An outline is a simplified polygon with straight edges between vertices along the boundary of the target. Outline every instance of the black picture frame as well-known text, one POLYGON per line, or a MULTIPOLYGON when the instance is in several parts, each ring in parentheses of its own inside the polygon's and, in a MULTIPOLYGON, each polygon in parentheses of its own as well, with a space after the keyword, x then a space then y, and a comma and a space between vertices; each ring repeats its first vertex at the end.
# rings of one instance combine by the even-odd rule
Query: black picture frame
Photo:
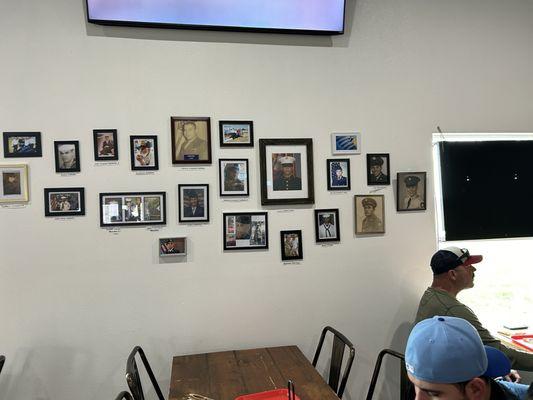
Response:
POLYGON ((268 205, 314 204, 313 144, 312 139, 305 138, 301 139, 259 139, 260 161, 261 205, 268 205), (292 164, 292 173, 284 177, 283 165, 289 165, 292 164), (305 151, 305 163, 303 157, 302 146, 305 151))
POLYGON ((427 199, 426 195, 427 191, 427 172, 397 172, 396 210, 400 212, 423 211, 427 209, 427 199), (410 188, 415 189, 414 192, 410 192, 410 188))
POLYGON ((83 187, 64 187, 60 188, 44 188, 44 196, 45 216, 47 217, 64 216, 81 216, 85 215, 85 195, 83 187))
POLYGON ((390 161, 390 154, 386 153, 368 153, 367 156, 367 186, 377 186, 390 185, 390 176, 391 172, 390 161), (374 170, 373 166, 377 167, 374 170))
POLYGON ((337 242, 341 240, 340 225, 339 213, 339 209, 332 208, 330 209, 315 209, 314 212, 315 240, 317 243, 324 242, 337 242), (330 221, 329 223, 325 222, 327 217, 329 217, 330 221))
POLYGON ((351 190, 351 180, 350 159, 346 158, 340 159, 326 159, 327 173, 327 189, 330 191, 347 191, 351 190), (340 177, 337 171, 341 171, 340 177))
POLYGON ((209 222, 210 215, 209 214, 209 184, 178 184, 178 214, 179 216, 178 223, 184 223, 209 222), (196 206, 191 206, 191 200, 196 197, 196 206))
POLYGON ((232 197, 239 196, 237 197, 249 196, 249 159, 219 159, 219 195, 222 197, 232 197), (242 177, 244 173, 246 177, 242 177))
POLYGON ((158 159, 158 139, 157 135, 132 135, 130 138, 130 148, 131 170, 135 170, 139 171, 146 170, 159 170, 158 159), (148 153, 145 153, 147 149, 148 153), (148 166, 146 164, 148 160, 148 166))
POLYGON ((228 212, 223 214, 223 249, 229 251, 234 251, 258 249, 268 249, 269 245, 268 234, 268 212, 228 212))
POLYGON ((254 147, 254 134, 253 121, 225 120, 221 120, 219 123, 219 133, 220 147, 254 147), (242 140, 244 136, 244 140, 242 140))
POLYGON ((211 135, 211 126, 210 117, 171 117, 171 143, 172 152, 171 157, 173 165, 188 164, 212 164, 211 135), (188 140, 186 136, 192 136, 188 140))
POLYGON ((41 132, 3 132, 3 141, 4 157, 8 158, 42 157, 42 151, 41 132), (20 143, 24 139, 24 144, 20 143), (14 143, 16 141, 19 143, 14 143))
POLYGON ((285 230, 280 232, 280 250, 282 262, 283 261, 303 260, 302 230, 285 230), (297 243, 293 243, 295 239, 297 239, 297 243))
POLYGON ((54 146, 55 168, 57 173, 81 172, 80 148, 79 141, 71 140, 65 141, 54 141, 54 146), (71 145, 74 148, 70 148, 71 145))
POLYGON ((100 227, 127 226, 166 225, 166 192, 161 191, 155 192, 108 192, 99 194, 100 227))
POLYGON ((94 129, 93 132, 94 154, 94 161, 117 161, 119 158, 118 133, 117 129, 94 129), (111 136, 111 141, 105 138, 111 136))
POLYGON ((384 195, 366 194, 354 196, 355 206, 355 232, 357 235, 376 234, 385 234, 385 199, 384 195), (365 210, 365 206, 370 207, 371 209, 368 216, 365 211, 365 210))

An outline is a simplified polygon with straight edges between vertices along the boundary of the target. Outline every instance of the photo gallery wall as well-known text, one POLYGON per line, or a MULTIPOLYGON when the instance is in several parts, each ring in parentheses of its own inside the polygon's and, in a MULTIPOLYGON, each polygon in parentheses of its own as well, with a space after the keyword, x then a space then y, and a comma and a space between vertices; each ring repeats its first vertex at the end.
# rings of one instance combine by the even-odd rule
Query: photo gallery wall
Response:
MULTIPOLYGON (((262 206, 308 204, 315 204, 315 164, 312 138, 267 138, 258 141, 260 171, 259 186, 262 206)), ((99 207, 100 227, 107 228, 144 225, 167 225, 167 192, 128 191, 99 193, 99 207)), ((176 166, 201 165, 213 165, 211 117, 170 117, 170 147, 172 164, 176 166)), ((226 251, 261 249, 269 249, 268 211, 223 212, 222 249, 226 251)), ((361 160, 361 133, 331 133, 331 158, 325 159, 326 182, 317 185, 317 189, 348 194, 352 187, 350 163, 361 160)), ((353 195, 354 213, 352 220, 355 235, 381 235, 385 233, 385 195, 369 190, 368 194, 353 195)), ((210 193, 208 183, 177 184, 177 212, 179 224, 209 223, 210 219, 210 193)), ((226 158, 222 153, 218 160, 218 194, 220 198, 247 198, 254 183, 249 180, 250 159, 246 158, 226 158)), ((46 217, 85 216, 85 187, 61 187, 57 188, 44 188, 44 213, 46 217)), ((396 212, 426 211, 426 172, 396 172, 396 212)), ((6 205, 29 202, 29 167, 27 163, 1 163, 0 168, 0 204, 6 205)), ((129 135, 131 171, 159 170, 159 147, 157 135, 129 135)), ((42 157, 42 132, 3 132, 3 158, 21 158, 42 157)), ((218 123, 220 149, 221 153, 227 148, 255 148, 253 121, 226 120, 218 123)), ((315 243, 320 244, 331 242, 339 243, 341 239, 339 208, 314 209, 315 243)), ((55 173, 81 174, 79 140, 53 141, 55 173)), ((93 129, 94 162, 113 162, 119 161, 118 129, 93 129)), ((392 173, 390 153, 367 153, 366 158, 367 186, 390 186, 392 173)), ((282 230, 280 234, 281 261, 303 260, 303 230, 282 230)), ((160 257, 183 256, 187 255, 187 236, 159 238, 159 253, 160 257)), ((323 166, 324 159, 318 165, 323 166)))

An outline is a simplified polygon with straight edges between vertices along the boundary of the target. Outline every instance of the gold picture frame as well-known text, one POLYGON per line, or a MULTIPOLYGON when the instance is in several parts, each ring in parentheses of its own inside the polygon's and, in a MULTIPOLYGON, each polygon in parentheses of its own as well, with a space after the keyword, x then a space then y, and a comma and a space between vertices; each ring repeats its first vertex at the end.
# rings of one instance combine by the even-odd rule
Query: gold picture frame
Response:
POLYGON ((29 201, 29 170, 27 164, 0 164, 0 203, 6 204, 13 203, 23 203, 29 201))

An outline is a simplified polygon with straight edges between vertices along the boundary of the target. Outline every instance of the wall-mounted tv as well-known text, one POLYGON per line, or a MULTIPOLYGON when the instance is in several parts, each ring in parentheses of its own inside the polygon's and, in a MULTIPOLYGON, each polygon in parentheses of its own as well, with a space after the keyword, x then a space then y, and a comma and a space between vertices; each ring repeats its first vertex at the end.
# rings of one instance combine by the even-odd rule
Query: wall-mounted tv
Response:
POLYGON ((107 25, 145 26, 153 27, 196 29, 249 31, 318 34, 342 34, 344 29, 345 0, 111 0, 86 0, 88 21, 92 23, 107 25))

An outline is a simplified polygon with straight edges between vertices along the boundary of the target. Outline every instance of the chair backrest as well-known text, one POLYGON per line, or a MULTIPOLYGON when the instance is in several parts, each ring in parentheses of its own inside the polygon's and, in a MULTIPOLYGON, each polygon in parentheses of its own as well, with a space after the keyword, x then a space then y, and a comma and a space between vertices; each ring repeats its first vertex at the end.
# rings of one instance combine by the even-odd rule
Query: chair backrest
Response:
POLYGON ((407 376, 407 372, 405 366, 405 359, 404 355, 400 353, 390 349, 383 349, 378 355, 375 366, 371 381, 369 387, 367 395, 366 400, 371 400, 373 396, 379 375, 383 359, 385 355, 389 355, 400 360, 401 364, 400 371, 400 400, 411 400, 415 398, 414 393, 414 388, 407 376))
POLYGON ((316 367, 319 358, 326 334, 328 331, 332 333, 334 338, 333 342, 331 360, 328 382, 329 386, 336 392, 338 397, 342 398, 355 355, 355 349, 352 343, 341 333, 335 329, 327 325, 322 331, 312 364, 316 367), (349 350, 349 356, 341 380, 339 381, 345 349, 347 346, 349 350))
POLYGON ((115 399, 116 400, 134 400, 132 396, 129 392, 125 391, 121 391, 115 399))
POLYGON ((140 376, 135 357, 138 353, 148 374, 159 400, 165 400, 146 357, 144 352, 141 347, 137 346, 136 345, 128 357, 126 368, 126 379, 130 390, 134 400, 145 400, 144 393, 142 387, 140 376))
POLYGON ((0 372, 1 372, 5 362, 5 356, 1 355, 3 356, 0 356, 0 372))

